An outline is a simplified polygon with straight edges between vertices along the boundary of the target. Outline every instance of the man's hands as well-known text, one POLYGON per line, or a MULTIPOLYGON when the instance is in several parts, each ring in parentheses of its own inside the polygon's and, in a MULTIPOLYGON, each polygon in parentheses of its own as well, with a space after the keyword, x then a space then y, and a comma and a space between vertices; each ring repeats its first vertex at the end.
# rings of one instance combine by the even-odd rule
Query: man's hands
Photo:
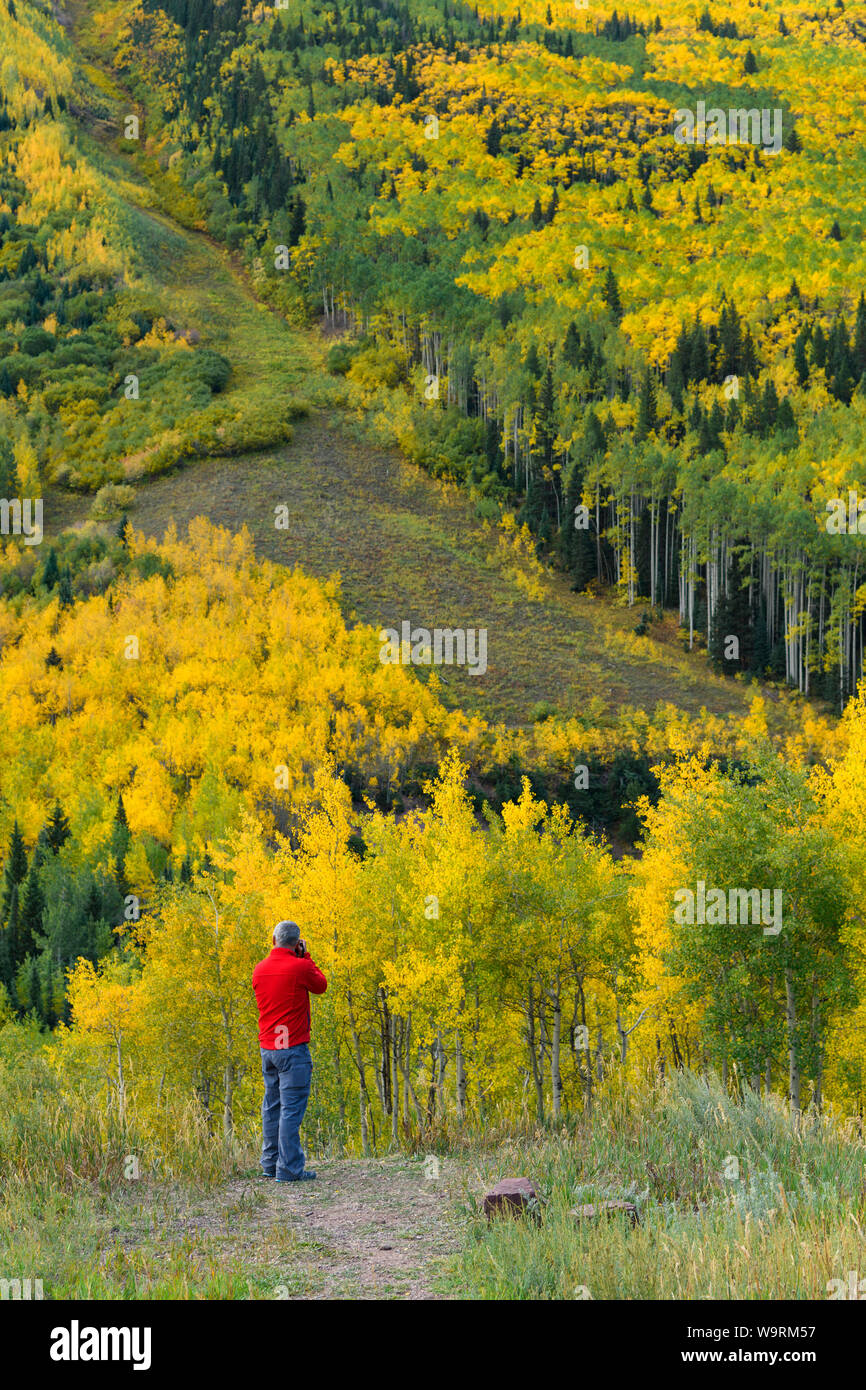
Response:
POLYGON ((306 941, 301 937, 296 944, 294 953, 298 957, 304 957, 306 954, 306 941))

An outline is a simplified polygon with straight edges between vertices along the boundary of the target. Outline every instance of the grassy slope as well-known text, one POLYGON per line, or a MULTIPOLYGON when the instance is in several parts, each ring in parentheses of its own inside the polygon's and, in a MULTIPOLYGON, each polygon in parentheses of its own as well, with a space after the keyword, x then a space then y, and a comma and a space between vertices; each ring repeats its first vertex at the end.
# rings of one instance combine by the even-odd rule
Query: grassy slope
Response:
MULTIPOLYGON (((437 484, 396 457, 365 445, 326 411, 329 388, 321 372, 322 345, 318 335, 298 330, 256 301, 232 257, 209 238, 180 225, 152 206, 157 197, 124 157, 110 154, 131 205, 146 288, 163 302, 175 320, 230 357, 235 372, 228 392, 245 393, 258 384, 303 395, 313 403, 313 417, 298 424, 293 442, 274 454, 206 460, 141 484, 131 520, 148 534, 161 535, 172 520, 182 529, 191 517, 202 514, 235 528, 248 524, 261 554, 321 575, 341 571, 347 607, 363 620, 392 627, 407 619, 427 626, 487 627, 489 671, 483 678, 447 671, 446 686, 463 705, 509 722, 524 722, 535 701, 551 701, 562 714, 582 713, 593 696, 613 706, 625 703, 651 709, 662 699, 690 711, 745 712, 748 691, 708 672, 702 656, 681 653, 668 618, 659 641, 632 637, 636 614, 571 592, 562 576, 546 576, 544 602, 531 599, 475 516, 473 504, 459 490, 437 484), (274 528, 274 508, 283 502, 290 510, 290 532, 274 528)), ((46 531, 49 535, 86 517, 89 501, 55 489, 48 498, 46 531)))

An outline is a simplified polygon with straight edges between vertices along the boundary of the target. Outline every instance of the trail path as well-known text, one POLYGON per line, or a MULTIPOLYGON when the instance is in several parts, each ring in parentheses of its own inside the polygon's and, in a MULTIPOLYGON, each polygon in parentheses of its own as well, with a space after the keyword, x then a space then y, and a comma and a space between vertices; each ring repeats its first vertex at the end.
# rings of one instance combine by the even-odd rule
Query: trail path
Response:
POLYGON ((100 1260, 121 1261, 136 1272, 137 1297, 148 1297, 148 1285, 180 1267, 187 1273, 189 1296, 200 1296, 203 1285, 218 1271, 231 1272, 232 1283, 222 1296, 255 1299, 436 1299, 453 1297, 456 1289, 448 1281, 450 1263, 461 1236, 452 1199, 457 1177, 456 1167, 436 1181, 425 1179, 422 1160, 397 1156, 378 1159, 316 1161, 316 1182, 280 1185, 256 1176, 240 1178, 212 1190, 154 1188, 149 1192, 129 1192, 126 1202, 113 1209, 114 1225, 105 1234, 100 1260))

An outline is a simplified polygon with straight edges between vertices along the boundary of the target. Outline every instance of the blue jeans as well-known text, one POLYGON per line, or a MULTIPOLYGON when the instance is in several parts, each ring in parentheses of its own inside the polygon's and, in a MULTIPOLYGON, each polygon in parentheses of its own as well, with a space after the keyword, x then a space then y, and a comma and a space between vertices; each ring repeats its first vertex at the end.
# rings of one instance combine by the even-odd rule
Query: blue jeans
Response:
POLYGON ((299 1131, 306 1109, 311 1085, 312 1064, 309 1045, 303 1043, 281 1049, 261 1049, 264 1096, 262 1105, 263 1141, 261 1164, 264 1173, 285 1180, 297 1179, 304 1169, 305 1156, 300 1144, 299 1131))

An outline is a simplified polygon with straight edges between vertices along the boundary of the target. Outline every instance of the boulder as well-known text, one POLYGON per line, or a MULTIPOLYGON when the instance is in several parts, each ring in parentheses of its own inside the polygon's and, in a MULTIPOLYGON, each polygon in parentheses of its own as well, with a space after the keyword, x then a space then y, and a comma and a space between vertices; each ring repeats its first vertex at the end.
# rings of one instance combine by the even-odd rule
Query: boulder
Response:
POLYGON ((537 1205, 530 1208, 530 1202, 538 1203, 538 1195, 531 1181, 527 1177, 505 1179, 497 1183, 484 1197, 483 1210, 489 1221, 494 1213, 514 1216, 521 1213, 530 1212, 537 1219, 537 1205))
POLYGON ((611 1218, 616 1215, 624 1214, 628 1216, 632 1226, 639 1224, 639 1215, 637 1207, 633 1203, 623 1200, 612 1200, 593 1204, 586 1204, 573 1209, 571 1214, 579 1220, 591 1220, 601 1217, 611 1218))

